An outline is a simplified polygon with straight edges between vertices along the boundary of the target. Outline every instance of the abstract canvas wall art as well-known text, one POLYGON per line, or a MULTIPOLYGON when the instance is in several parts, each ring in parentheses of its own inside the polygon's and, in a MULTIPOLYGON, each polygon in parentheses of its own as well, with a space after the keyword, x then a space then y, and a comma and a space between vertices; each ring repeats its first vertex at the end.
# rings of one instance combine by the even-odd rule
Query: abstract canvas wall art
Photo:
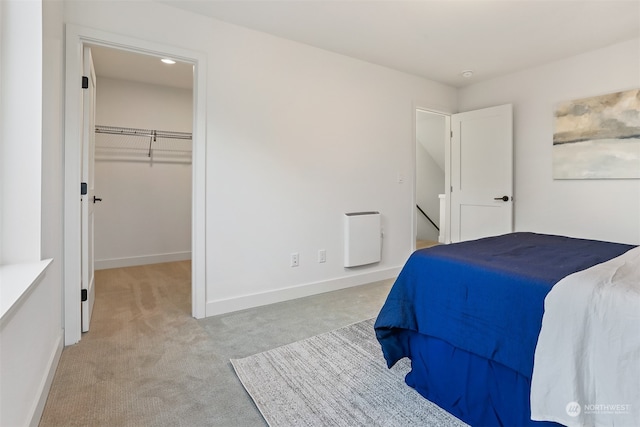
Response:
POLYGON ((554 112, 555 126, 553 140, 553 179, 640 179, 640 88, 600 96, 564 102, 557 105, 554 112))

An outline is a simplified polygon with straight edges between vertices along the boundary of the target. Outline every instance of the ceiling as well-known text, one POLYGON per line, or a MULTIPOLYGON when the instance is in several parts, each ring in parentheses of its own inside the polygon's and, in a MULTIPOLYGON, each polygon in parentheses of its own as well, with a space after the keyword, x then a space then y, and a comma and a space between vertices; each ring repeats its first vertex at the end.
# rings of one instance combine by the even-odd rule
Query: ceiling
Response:
POLYGON ((91 46, 92 56, 97 77, 104 77, 141 82, 151 84, 188 89, 193 88, 193 64, 181 62, 171 65, 162 63, 160 57, 142 54, 128 51, 109 48, 101 46, 91 46))
MULTIPOLYGON (((586 52, 640 36, 640 1, 632 0, 384 0, 154 0, 167 5, 281 37, 458 87, 463 86, 586 52), (473 70, 473 76, 467 79, 461 75, 464 70, 473 70)), ((157 58, 123 51, 100 48, 94 53, 97 75, 186 88, 192 85, 192 66, 188 64, 164 65, 157 58)))
POLYGON ((466 0, 381 0, 375 1, 355 0, 155 0, 175 7, 395 69, 458 87, 550 62, 640 36, 640 1, 636 0, 466 0), (471 78, 462 77, 463 70, 474 70, 471 78))

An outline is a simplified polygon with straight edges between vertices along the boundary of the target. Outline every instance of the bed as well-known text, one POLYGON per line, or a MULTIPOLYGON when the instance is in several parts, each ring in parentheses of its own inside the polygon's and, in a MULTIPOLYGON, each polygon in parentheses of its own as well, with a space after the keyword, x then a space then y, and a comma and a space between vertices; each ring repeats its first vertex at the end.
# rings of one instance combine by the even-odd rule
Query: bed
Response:
POLYGON ((619 257, 635 247, 630 245, 533 233, 520 232, 424 249, 414 252, 406 263, 391 290, 376 320, 375 331, 389 368, 405 356, 411 360, 411 370, 405 378, 406 383, 428 399, 472 426, 526 426, 537 427, 559 425, 553 422, 531 420, 530 394, 535 352, 543 318, 545 298, 555 284, 565 277, 619 257))

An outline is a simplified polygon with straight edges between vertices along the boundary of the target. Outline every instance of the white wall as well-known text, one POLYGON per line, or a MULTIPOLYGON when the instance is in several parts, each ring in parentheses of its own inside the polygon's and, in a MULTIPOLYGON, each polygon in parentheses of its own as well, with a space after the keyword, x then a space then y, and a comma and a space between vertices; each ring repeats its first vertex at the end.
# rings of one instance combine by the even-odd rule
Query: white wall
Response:
MULTIPOLYGON (((444 172, 438 166, 431 155, 426 151, 422 145, 418 143, 416 147, 416 200, 417 204, 429 217, 438 227, 440 223, 440 201, 438 197, 439 194, 444 194, 445 188, 444 184, 445 182, 444 172)), ((418 210, 417 217, 417 238, 423 240, 438 241, 439 232, 418 210)))
POLYGON ((412 178, 397 184, 398 172, 410 178, 413 168, 413 102, 441 111, 455 111, 456 92, 453 88, 350 58, 156 4, 144 2, 68 2, 65 8, 66 22, 205 52, 208 61, 206 207, 207 315, 277 300, 366 282, 395 275, 412 248, 412 178), (342 265, 342 213, 362 210, 380 210, 385 231, 381 264, 348 271, 342 265), (290 252, 300 253, 300 267, 289 268, 290 252), (327 262, 319 265, 316 261, 318 249, 327 250, 327 262))
POLYGON ((0 63, 0 139, 2 143, 2 157, 0 161, 0 180, 2 199, 0 255, 0 265, 34 261, 40 258, 40 222, 41 166, 40 162, 42 130, 42 55, 25 55, 23 51, 42 52, 42 7, 39 1, 22 1, 12 0, 1 3, 0 42, 0 51, 2 55, 0 63), (33 157, 25 156, 25 152, 31 153, 33 157), (21 205, 20 211, 13 208, 21 205), (16 82, 29 82, 22 85, 16 82))
MULTIPOLYGON (((2 58, 3 60, 3 44, 2 40, 5 40, 8 34, 2 30, 5 26, 4 24, 3 11, 4 7, 0 3, 0 128, 3 128, 4 116, 4 107, 2 106, 3 92, 3 87, 6 83, 4 82, 3 75, 2 58)), ((4 225, 4 219, 3 221, 4 211, 3 203, 4 197, 4 181, 7 179, 3 173, 0 173, 0 233, 3 233, 4 225)), ((3 159, 5 158, 4 151, 4 137, 0 135, 0 159, 3 159)), ((0 262, 2 262, 3 256, 3 245, 0 241, 0 262)), ((0 160, 0 166, 1 164, 4 171, 4 163, 0 160)))
MULTIPOLYGON (((192 170, 190 157, 173 157, 168 153, 156 149, 151 159, 144 150, 133 152, 117 149, 98 149, 96 153, 95 172, 96 196, 103 200, 95 205, 95 254, 96 268, 111 268, 187 259, 191 258, 191 190, 192 170)), ((191 132, 192 122, 192 90, 98 77, 97 86, 96 124, 101 125, 184 132, 191 132)), ((111 135, 96 135, 98 147, 102 140, 107 142, 122 139, 111 135)), ((141 145, 146 148, 148 140, 144 138, 141 145)), ((132 139, 128 137, 127 142, 137 146, 132 139)), ((183 141, 175 141, 174 145, 184 145, 183 141)))
MULTIPOLYGON (((445 193, 444 151, 447 141, 445 134, 445 116, 421 111, 416 111, 416 202, 436 224, 440 225, 440 201, 438 195, 445 193)), ((438 241, 439 231, 418 211, 417 216, 417 239, 438 241)))
MULTIPOLYGON (((23 70, 16 80, 10 80, 26 98, 19 100, 18 105, 26 104, 41 111, 30 117, 28 126, 23 125, 24 137, 30 141, 3 141, 4 148, 11 142, 18 157, 11 159, 18 170, 2 168, 14 183, 21 184, 22 178, 28 178, 20 202, 13 201, 4 207, 13 211, 9 218, 15 218, 22 214, 21 222, 34 220, 26 211, 33 208, 36 224, 24 234, 28 241, 15 252, 29 253, 29 259, 54 258, 42 278, 34 284, 0 321, 0 426, 37 426, 62 349, 62 266, 62 127, 63 5, 58 0, 40 2, 17 2, 39 8, 28 21, 40 27, 33 30, 26 24, 18 29, 32 31, 41 39, 20 52, 20 66, 35 61, 33 70, 23 70), (28 76, 29 73, 41 73, 39 77, 28 76), (35 17, 42 17, 41 25, 35 17), (24 87, 25 78, 30 83, 24 87), (30 182, 33 177, 38 182, 30 182)), ((20 43, 25 42, 11 30, 9 40, 20 43)), ((18 107, 14 98, 8 108, 18 107)), ((7 59, 3 48, 2 64, 7 59)), ((3 44, 6 40, 4 31, 7 27, 3 26, 3 44)), ((0 2, 1 10, 8 2, 0 2)), ((3 228, 2 241, 7 238, 3 228)), ((14 284, 3 282, 2 287, 14 284)), ((8 16, 2 10, 3 19, 8 16)), ((4 223, 5 226, 20 226, 4 223)))
POLYGON ((459 93, 460 110, 465 111, 511 102, 514 106, 515 206, 515 230, 520 231, 532 231, 636 244, 640 244, 640 180, 552 180, 552 142, 554 105, 559 102, 636 88, 640 86, 640 39, 635 39, 602 49, 464 88, 459 93))

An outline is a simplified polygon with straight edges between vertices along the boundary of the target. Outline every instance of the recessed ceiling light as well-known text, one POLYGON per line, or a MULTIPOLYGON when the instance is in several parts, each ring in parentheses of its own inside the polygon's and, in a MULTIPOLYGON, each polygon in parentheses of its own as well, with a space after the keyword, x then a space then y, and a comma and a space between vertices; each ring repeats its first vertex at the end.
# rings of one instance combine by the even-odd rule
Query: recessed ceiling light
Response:
POLYGON ((466 70, 461 73, 461 74, 464 78, 468 78, 472 77, 474 73, 473 70, 466 70))
POLYGON ((174 64, 177 62, 173 60, 168 58, 164 58, 160 60, 162 61, 162 62, 166 64, 174 64))

